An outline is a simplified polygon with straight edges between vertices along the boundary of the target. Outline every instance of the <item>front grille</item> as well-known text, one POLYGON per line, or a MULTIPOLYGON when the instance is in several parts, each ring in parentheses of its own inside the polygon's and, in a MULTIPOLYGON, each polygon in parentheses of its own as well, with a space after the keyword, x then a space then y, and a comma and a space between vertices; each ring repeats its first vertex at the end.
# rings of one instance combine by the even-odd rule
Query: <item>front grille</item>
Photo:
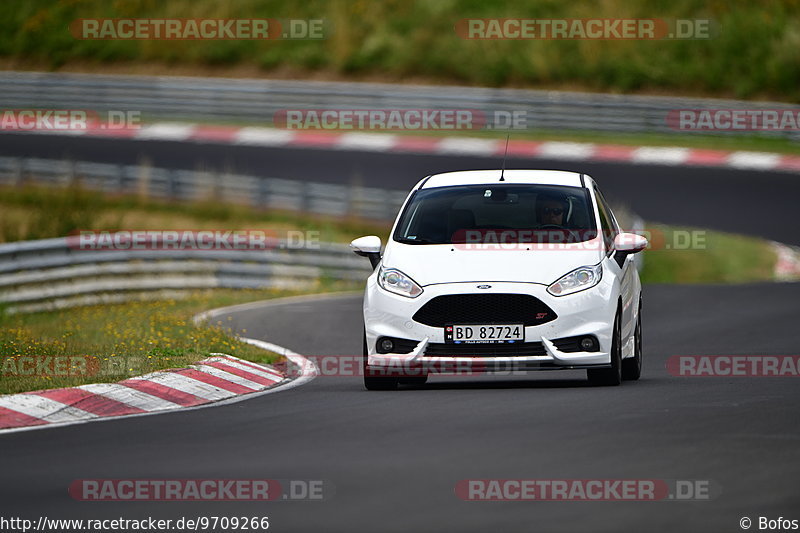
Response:
MULTIPOLYGON (((524 342, 520 343, 470 344, 429 343, 424 354, 431 357, 514 357, 545 356, 546 352, 541 342, 524 342)), ((580 341, 584 336, 576 336, 552 340, 553 344, 561 351, 569 353, 581 352, 580 341)))
POLYGON ((541 342, 530 342, 526 343, 498 344, 455 344, 429 343, 426 350, 425 355, 432 357, 511 357, 542 356, 546 354, 545 350, 541 342))
POLYGON ((520 294, 458 294, 437 296, 421 307, 413 316, 414 321, 433 327, 443 327, 449 324, 523 324, 527 326, 539 325, 557 319, 556 313, 535 296, 520 294))

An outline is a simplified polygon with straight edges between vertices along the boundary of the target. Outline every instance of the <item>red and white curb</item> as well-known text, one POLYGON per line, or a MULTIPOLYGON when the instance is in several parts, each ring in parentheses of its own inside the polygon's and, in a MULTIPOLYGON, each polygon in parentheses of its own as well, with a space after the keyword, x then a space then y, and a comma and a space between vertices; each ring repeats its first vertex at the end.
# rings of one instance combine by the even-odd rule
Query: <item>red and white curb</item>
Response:
POLYGON ((794 281, 800 279, 800 249, 776 242, 771 242, 777 258, 774 270, 776 280, 781 281, 794 281))
MULTIPOLYGON (((382 133, 293 130, 255 127, 239 127, 176 123, 153 123, 134 129, 107 129, 99 128, 73 131, 43 130, 34 133, 70 135, 187 142, 204 142, 272 147, 296 147, 400 153, 494 156, 501 156, 505 151, 505 140, 468 137, 427 137, 382 133)), ((722 167, 737 169, 800 172, 800 156, 764 152, 715 150, 674 147, 642 147, 588 143, 512 140, 508 144, 508 158, 540 158, 566 160, 582 160, 677 166, 722 167)))
MULTIPOLYGON (((308 369, 297 379, 291 379, 273 367, 254 363, 223 354, 212 354, 212 356, 186 368, 154 372, 115 383, 102 383, 0 396, 0 433, 88 422, 96 420, 145 415, 231 403, 297 385, 313 376, 314 369, 308 369)), ((281 348, 252 339, 243 339, 262 348, 281 348)), ((282 348, 283 355, 294 357, 298 355, 282 348)))

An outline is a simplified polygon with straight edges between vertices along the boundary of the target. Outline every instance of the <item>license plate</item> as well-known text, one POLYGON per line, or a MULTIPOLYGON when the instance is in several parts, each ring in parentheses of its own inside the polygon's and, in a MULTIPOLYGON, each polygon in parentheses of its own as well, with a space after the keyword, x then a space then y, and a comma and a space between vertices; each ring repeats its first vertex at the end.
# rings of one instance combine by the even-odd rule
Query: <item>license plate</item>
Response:
POLYGON ((479 324, 477 325, 449 325, 445 326, 445 342, 450 343, 508 343, 524 341, 524 324, 479 324))

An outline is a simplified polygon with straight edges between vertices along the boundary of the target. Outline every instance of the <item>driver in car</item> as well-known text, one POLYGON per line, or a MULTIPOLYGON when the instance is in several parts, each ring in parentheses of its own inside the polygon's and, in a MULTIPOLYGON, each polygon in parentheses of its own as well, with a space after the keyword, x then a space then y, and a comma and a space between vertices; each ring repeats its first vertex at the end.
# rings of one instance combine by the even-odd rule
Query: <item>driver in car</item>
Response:
POLYGON ((553 225, 563 227, 567 215, 568 203, 565 199, 554 195, 539 195, 536 200, 536 212, 538 221, 541 226, 553 225))

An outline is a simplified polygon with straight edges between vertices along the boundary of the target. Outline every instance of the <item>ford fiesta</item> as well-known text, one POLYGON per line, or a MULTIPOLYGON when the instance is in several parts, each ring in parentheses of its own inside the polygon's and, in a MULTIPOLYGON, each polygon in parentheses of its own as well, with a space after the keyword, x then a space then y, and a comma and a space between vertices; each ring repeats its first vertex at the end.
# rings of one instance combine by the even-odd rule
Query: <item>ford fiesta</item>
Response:
POLYGON ((368 257, 375 269, 367 281, 364 299, 364 380, 367 390, 395 389, 399 383, 424 383, 430 373, 468 373, 568 369, 586 369, 589 381, 598 385, 619 385, 622 380, 638 380, 642 363, 641 328, 641 286, 633 255, 647 247, 646 238, 621 231, 614 215, 590 176, 574 172, 535 170, 488 170, 445 173, 426 177, 415 186, 404 203, 382 255, 380 237, 366 236, 350 243, 355 253, 368 257))

